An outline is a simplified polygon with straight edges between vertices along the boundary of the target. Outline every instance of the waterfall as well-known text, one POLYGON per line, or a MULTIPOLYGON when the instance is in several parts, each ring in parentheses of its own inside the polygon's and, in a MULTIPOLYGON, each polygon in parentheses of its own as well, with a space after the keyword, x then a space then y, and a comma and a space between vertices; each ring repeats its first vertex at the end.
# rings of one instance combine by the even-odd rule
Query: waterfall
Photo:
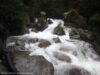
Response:
MULTIPOLYGON (((99 55, 97 55, 93 48, 90 46, 92 45, 84 41, 80 40, 71 39, 69 35, 71 28, 67 27, 64 26, 64 24, 63 20, 57 19, 51 19, 53 23, 48 25, 48 26, 45 30, 36 32, 31 31, 31 30, 30 28, 30 33, 19 36, 17 36, 17 38, 22 39, 30 39, 34 38, 46 40, 50 42, 50 45, 46 47, 39 47, 39 42, 32 43, 28 43, 26 42, 24 46, 25 50, 30 52, 29 56, 40 55, 44 56, 46 60, 47 60, 53 64, 55 71, 54 75, 70 75, 69 74, 68 72, 65 74, 65 70, 66 71, 74 67, 82 68, 86 70, 92 74, 90 75, 100 75, 100 60, 95 60, 99 58, 100 58, 99 55), (59 25, 60 23, 65 33, 65 35, 59 35, 53 34, 54 29, 59 25), (56 43, 53 39, 54 38, 59 38, 60 42, 56 43)), ((14 42, 11 42, 7 43, 7 46, 10 46, 15 44, 14 42)))

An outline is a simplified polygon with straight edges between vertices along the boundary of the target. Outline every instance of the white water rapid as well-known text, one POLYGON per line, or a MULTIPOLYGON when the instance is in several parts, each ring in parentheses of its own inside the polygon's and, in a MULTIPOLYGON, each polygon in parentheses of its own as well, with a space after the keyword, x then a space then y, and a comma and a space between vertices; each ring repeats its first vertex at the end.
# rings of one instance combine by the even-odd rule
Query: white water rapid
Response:
MULTIPOLYGON (((32 56, 37 55, 41 55, 45 57, 45 59, 46 59, 53 64, 55 70, 55 74, 53 75, 69 75, 68 73, 64 74, 65 71, 73 67, 74 66, 85 69, 86 70, 90 73, 92 74, 90 75, 100 75, 100 60, 95 60, 99 58, 100 58, 93 49, 89 43, 82 41, 78 40, 70 39, 69 33, 70 33, 71 28, 68 28, 64 26, 64 22, 62 20, 56 19, 51 19, 53 23, 48 25, 48 26, 45 30, 37 32, 32 32, 30 28, 30 33, 19 36, 17 36, 18 38, 23 39, 28 39, 26 38, 30 39, 35 38, 47 40, 51 43, 48 47, 40 47, 38 46, 39 42, 34 43, 30 43, 30 44, 26 42, 25 45, 25 49, 26 51, 29 50, 30 54, 28 55, 32 56), (60 22, 65 32, 65 35, 59 35, 53 34, 53 32, 55 28, 60 22), (54 42, 53 38, 59 38, 61 42, 57 43, 54 42)), ((14 42, 6 44, 8 45, 6 46, 14 45, 14 42)))

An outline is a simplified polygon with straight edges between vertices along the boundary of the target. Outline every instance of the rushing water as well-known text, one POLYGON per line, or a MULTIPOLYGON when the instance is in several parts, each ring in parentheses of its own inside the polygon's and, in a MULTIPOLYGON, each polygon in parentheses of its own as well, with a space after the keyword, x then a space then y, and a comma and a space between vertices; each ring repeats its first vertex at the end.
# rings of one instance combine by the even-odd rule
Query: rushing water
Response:
MULTIPOLYGON (((25 43, 25 50, 29 50, 30 52, 29 56, 37 55, 41 55, 43 56, 54 65, 55 73, 55 75, 64 75, 64 71, 75 66, 82 68, 83 68, 89 72, 93 75, 100 75, 100 61, 96 59, 99 59, 99 55, 97 55, 93 49, 90 44, 83 41, 70 39, 70 38, 69 34, 71 29, 66 27, 64 27, 64 22, 62 20, 54 19, 50 19, 54 22, 53 23, 48 25, 48 26, 45 30, 37 32, 36 34, 36 32, 32 32, 30 28, 30 32, 31 33, 20 36, 17 37, 21 39, 31 38, 35 38, 48 40, 51 44, 51 45, 45 48, 41 48, 38 46, 39 42, 28 44, 29 43, 25 43), (60 22, 65 32, 65 35, 60 36, 55 34, 53 34, 54 29, 60 22), (57 43, 54 42, 53 38, 59 38, 61 42, 57 43)), ((8 45, 12 45, 15 43, 10 43, 8 45)))

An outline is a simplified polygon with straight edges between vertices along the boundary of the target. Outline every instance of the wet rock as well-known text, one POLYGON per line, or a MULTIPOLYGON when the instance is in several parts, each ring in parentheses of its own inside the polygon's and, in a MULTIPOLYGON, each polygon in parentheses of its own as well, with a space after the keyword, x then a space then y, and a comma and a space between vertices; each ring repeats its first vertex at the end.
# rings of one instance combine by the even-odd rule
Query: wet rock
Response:
POLYGON ((60 50, 66 52, 70 52, 71 50, 66 47, 61 47, 60 50))
POLYGON ((29 33, 29 28, 25 28, 25 34, 28 33, 29 33))
POLYGON ((72 39, 80 39, 79 30, 75 28, 71 28, 70 37, 72 39))
POLYGON ((63 29, 60 24, 55 28, 53 33, 57 35, 65 35, 65 33, 63 29))
POLYGON ((75 56, 77 56, 79 54, 75 51, 74 51, 71 53, 75 56))
POLYGON ((68 75, 66 74, 71 75, 91 75, 91 73, 90 73, 84 69, 82 68, 73 68, 71 69, 65 72, 67 73, 64 74, 68 75))
POLYGON ((94 49, 97 53, 98 54, 100 55, 100 40, 99 39, 100 37, 92 32, 91 31, 79 28, 71 27, 70 37, 71 39, 75 39, 82 40, 88 42, 92 45, 92 49, 93 47, 94 49))
POLYGON ((53 23, 49 18, 47 21, 48 24, 52 24, 53 23))
POLYGON ((52 44, 48 41, 43 39, 42 39, 38 41, 41 43, 39 43, 39 47, 47 47, 52 44))
POLYGON ((34 28, 31 29, 32 32, 37 32, 35 33, 39 32, 34 28))
POLYGON ((85 41, 90 43, 96 52, 96 53, 100 55, 100 42, 99 38, 100 38, 99 36, 92 33, 88 31, 84 31, 86 32, 81 32, 80 34, 80 38, 85 41))
POLYGON ((60 43, 61 42, 59 38, 57 37, 58 38, 53 38, 53 41, 56 43, 60 43))
POLYGON ((7 40, 7 44, 11 43, 15 43, 13 44, 17 46, 24 45, 26 41, 25 39, 19 39, 19 38, 15 36, 16 37, 11 36, 13 37, 8 37, 7 40))
POLYGON ((8 45, 7 48, 7 50, 16 51, 20 50, 18 51, 24 51, 25 49, 25 42, 27 41, 20 39, 21 40, 18 39, 12 42, 9 42, 7 43, 12 45, 8 45), (11 43, 12 43, 13 44, 11 44, 11 43))
POLYGON ((16 47, 17 46, 20 46, 25 45, 25 40, 21 39, 17 39, 15 42, 16 47))
POLYGON ((42 31, 46 28, 48 27, 47 22, 46 13, 42 11, 41 13, 40 11, 41 17, 38 18, 38 21, 35 26, 36 28, 36 30, 41 31, 42 31))
POLYGON ((68 63, 71 63, 71 58, 68 56, 62 53, 55 52, 54 55, 55 57, 61 61, 64 61, 68 63))
POLYGON ((35 27, 35 23, 29 23, 31 24, 27 24, 26 27, 29 28, 34 28, 35 27))
POLYGON ((34 39, 30 39, 29 38, 28 43, 34 43, 38 42, 38 38, 32 38, 34 39))
MULTIPOLYGON (((85 31, 80 31, 80 38, 85 41, 87 41, 92 38, 92 33, 88 31, 84 30, 85 31)), ((92 41, 92 40, 91 39, 91 41, 92 41)))
POLYGON ((63 17, 64 21, 67 19, 68 12, 64 12, 63 16, 64 18, 63 17))
POLYGON ((91 35, 91 34, 92 33, 87 30, 79 28, 72 27, 71 29, 70 36, 71 39, 76 39, 81 40, 85 39, 86 35, 89 39, 91 35))

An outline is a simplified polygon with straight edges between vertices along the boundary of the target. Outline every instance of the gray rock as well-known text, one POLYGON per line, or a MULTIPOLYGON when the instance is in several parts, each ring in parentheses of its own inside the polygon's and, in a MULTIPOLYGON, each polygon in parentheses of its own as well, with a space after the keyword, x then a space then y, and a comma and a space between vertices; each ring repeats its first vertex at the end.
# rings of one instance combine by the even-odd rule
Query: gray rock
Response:
POLYGON ((45 12, 40 12, 41 15, 42 16, 38 18, 38 21, 35 26, 36 28, 36 30, 41 31, 42 31, 46 28, 48 27, 47 21, 46 14, 45 12))
POLYGON ((29 38, 28 43, 34 43, 38 42, 38 38, 32 38, 34 39, 30 39, 29 38))
POLYGON ((47 21, 48 24, 52 24, 53 23, 49 18, 47 21))
POLYGON ((68 62, 66 63, 71 63, 71 58, 68 56, 62 53, 55 52, 54 55, 58 60, 68 62))
POLYGON ((53 38, 53 41, 56 43, 60 43, 61 42, 59 38, 57 37, 58 38, 53 38))
POLYGON ((90 73, 84 69, 82 68, 73 68, 71 69, 66 71, 65 74, 66 75, 91 75, 91 73, 90 73))
POLYGON ((72 39, 80 39, 80 37, 79 33, 80 33, 79 29, 73 27, 71 28, 70 37, 72 39))
POLYGON ((39 47, 47 47, 52 44, 48 41, 43 39, 41 39, 39 40, 40 44, 39 42, 39 47))
POLYGON ((13 61, 17 69, 21 75, 24 75, 22 74, 27 75, 25 74, 30 75, 54 75, 54 70, 53 65, 49 62, 42 56, 31 56, 27 55, 30 53, 23 51, 24 52, 20 51, 13 52, 15 51, 12 52, 13 60, 13 61))
POLYGON ((54 29, 53 33, 57 35, 65 35, 65 33, 63 29, 60 24, 54 29))

